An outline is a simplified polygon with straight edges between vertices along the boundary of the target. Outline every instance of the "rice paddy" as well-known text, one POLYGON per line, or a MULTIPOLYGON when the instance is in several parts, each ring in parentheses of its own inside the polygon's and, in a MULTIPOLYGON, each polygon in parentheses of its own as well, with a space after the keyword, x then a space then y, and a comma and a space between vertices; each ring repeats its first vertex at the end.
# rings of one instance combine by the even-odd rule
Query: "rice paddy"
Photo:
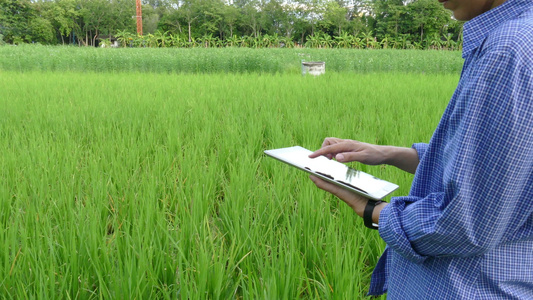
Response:
MULTIPOLYGON (((280 299, 365 299, 371 272, 384 246, 377 233, 364 228, 362 221, 343 203, 316 188, 304 173, 264 156, 262 150, 297 145, 316 150, 327 136, 350 138, 372 143, 408 146, 415 142, 428 141, 457 83, 458 73, 434 70, 430 60, 421 64, 434 71, 382 70, 378 72, 331 70, 319 77, 301 76, 297 59, 288 69, 238 71, 174 72, 138 69, 94 70, 89 62, 85 70, 46 67, 17 69, 4 60, 0 72, 0 206, 0 296, 9 299, 280 299)), ((412 176, 388 166, 352 165, 401 186, 392 196, 408 194, 412 176)), ((328 52, 318 52, 329 67, 328 52)), ((34 61, 35 65, 51 65, 44 59, 34 61)), ((41 52, 42 46, 23 50, 41 52)), ((76 58, 76 48, 68 48, 76 58)))
POLYGON ((185 73, 282 73, 299 74, 301 61, 325 61, 327 71, 364 73, 387 72, 432 73, 460 74, 462 65, 461 53, 456 51, 376 50, 334 49, 312 49, 302 48, 290 49, 268 48, 259 49, 239 48, 195 48, 191 49, 173 48, 121 48, 115 49, 86 47, 82 48, 57 46, 22 45, 0 47, 0 69, 23 72, 32 71, 119 72, 185 73))

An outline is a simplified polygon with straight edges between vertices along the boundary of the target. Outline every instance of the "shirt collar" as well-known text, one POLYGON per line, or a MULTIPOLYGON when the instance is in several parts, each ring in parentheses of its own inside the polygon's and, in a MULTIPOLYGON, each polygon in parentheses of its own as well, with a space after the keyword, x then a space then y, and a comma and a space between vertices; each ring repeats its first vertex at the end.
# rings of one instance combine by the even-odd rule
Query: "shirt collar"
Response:
POLYGON ((515 18, 521 14, 526 9, 533 6, 533 1, 529 0, 507 0, 507 1, 493 9, 490 10, 472 19, 464 24, 463 45, 463 58, 469 56, 471 52, 478 48, 482 43, 490 32, 494 30, 497 26, 508 20, 515 18))

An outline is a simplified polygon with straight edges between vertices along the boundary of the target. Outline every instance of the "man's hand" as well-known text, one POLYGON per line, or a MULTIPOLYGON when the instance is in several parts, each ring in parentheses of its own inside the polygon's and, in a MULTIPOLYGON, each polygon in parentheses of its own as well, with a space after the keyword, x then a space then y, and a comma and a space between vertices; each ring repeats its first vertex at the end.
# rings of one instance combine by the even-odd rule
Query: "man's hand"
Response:
POLYGON ((369 165, 377 165, 385 163, 385 154, 383 146, 373 145, 353 140, 328 137, 324 141, 320 149, 309 155, 310 158, 314 158, 323 155, 330 159, 335 158, 337 161, 346 163, 347 162, 357 161, 369 165))
POLYGON ((330 159, 334 158, 338 161, 343 163, 355 161, 370 165, 388 164, 410 173, 415 173, 417 167, 419 162, 418 154, 416 150, 411 148, 375 145, 352 140, 329 137, 324 140, 321 148, 308 156, 312 159, 322 155, 330 159))
MULTIPOLYGON (((329 137, 324 140, 321 148, 308 156, 312 159, 323 155, 330 159, 334 158, 338 161, 343 163, 355 161, 370 165, 389 164, 408 172, 413 173, 415 172, 419 162, 417 150, 410 148, 374 145, 352 140, 329 137)), ((364 210, 369 200, 355 193, 323 180, 311 174, 310 178, 317 187, 334 195, 343 201, 353 209, 359 216, 363 217, 364 210)), ((387 204, 383 203, 374 208, 372 219, 375 224, 379 224, 379 215, 381 211, 387 204)))
MULTIPOLYGON (((334 195, 343 201, 349 206, 361 217, 363 217, 365 207, 369 200, 366 198, 336 185, 323 180, 310 174, 310 178, 317 187, 334 195)), ((379 224, 379 214, 383 208, 388 204, 382 203, 374 208, 372 219, 374 224, 379 224)))

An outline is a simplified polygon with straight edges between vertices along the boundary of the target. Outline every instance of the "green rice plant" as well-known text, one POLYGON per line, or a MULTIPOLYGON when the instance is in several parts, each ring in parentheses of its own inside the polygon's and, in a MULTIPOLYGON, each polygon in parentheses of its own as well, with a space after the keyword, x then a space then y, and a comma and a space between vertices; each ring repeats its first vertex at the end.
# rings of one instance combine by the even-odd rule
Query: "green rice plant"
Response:
MULTIPOLYGON (((458 75, 439 74, 379 73, 361 74, 328 72, 318 78, 289 73, 199 74, 0 71, 0 145, 3 150, 0 160, 0 248, 0 295, 5 298, 142 299, 292 299, 299 298, 364 299, 371 272, 384 246, 377 232, 369 231, 346 205, 315 187, 305 174, 263 155, 265 149, 301 145, 310 149, 317 149, 326 136, 335 136, 375 143, 409 146, 414 142, 428 141, 457 82, 458 75)), ((400 185, 395 195, 406 195, 413 177, 388 166, 351 165, 400 185)))
POLYGON ((285 49, 215 48, 173 49, 165 48, 121 48, 117 49, 105 48, 22 45, 0 47, 0 70, 25 71, 68 71, 91 72, 142 72, 165 73, 284 73, 297 74, 301 72, 301 61, 325 61, 327 72, 339 72, 362 73, 385 72, 444 73, 459 74, 463 63, 460 52, 448 51, 394 50, 320 49, 285 49))

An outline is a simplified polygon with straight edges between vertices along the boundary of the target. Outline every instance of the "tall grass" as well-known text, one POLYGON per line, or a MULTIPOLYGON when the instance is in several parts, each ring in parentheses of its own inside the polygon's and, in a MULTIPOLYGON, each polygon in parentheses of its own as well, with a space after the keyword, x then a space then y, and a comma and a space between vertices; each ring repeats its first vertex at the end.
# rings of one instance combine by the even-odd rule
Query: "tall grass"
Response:
POLYGON ((458 75, 462 66, 461 52, 447 51, 400 50, 364 50, 342 49, 259 49, 237 48, 154 49, 150 48, 130 48, 108 49, 86 47, 82 48, 76 47, 23 45, 0 47, 0 70, 26 71, 30 70, 49 71, 116 72, 195 73, 247 73, 251 72, 299 74, 301 61, 325 61, 327 71, 365 73, 376 72, 452 73, 458 75))
MULTIPOLYGON (((347 206, 313 186, 305 174, 262 155, 264 149, 297 145, 316 150, 326 136, 352 138, 374 143, 410 146, 412 142, 428 141, 457 81, 457 75, 419 75, 400 73, 366 74, 330 73, 316 78, 290 74, 195 74, 32 72, 0 71, 0 192, 0 248, 0 294, 3 298, 130 299, 229 299, 284 299, 305 298, 364 299, 372 270, 384 246, 377 233, 369 231, 347 206)), ((363 170, 401 185, 395 196, 408 193, 411 176, 387 166, 372 167, 355 165, 363 170)))

